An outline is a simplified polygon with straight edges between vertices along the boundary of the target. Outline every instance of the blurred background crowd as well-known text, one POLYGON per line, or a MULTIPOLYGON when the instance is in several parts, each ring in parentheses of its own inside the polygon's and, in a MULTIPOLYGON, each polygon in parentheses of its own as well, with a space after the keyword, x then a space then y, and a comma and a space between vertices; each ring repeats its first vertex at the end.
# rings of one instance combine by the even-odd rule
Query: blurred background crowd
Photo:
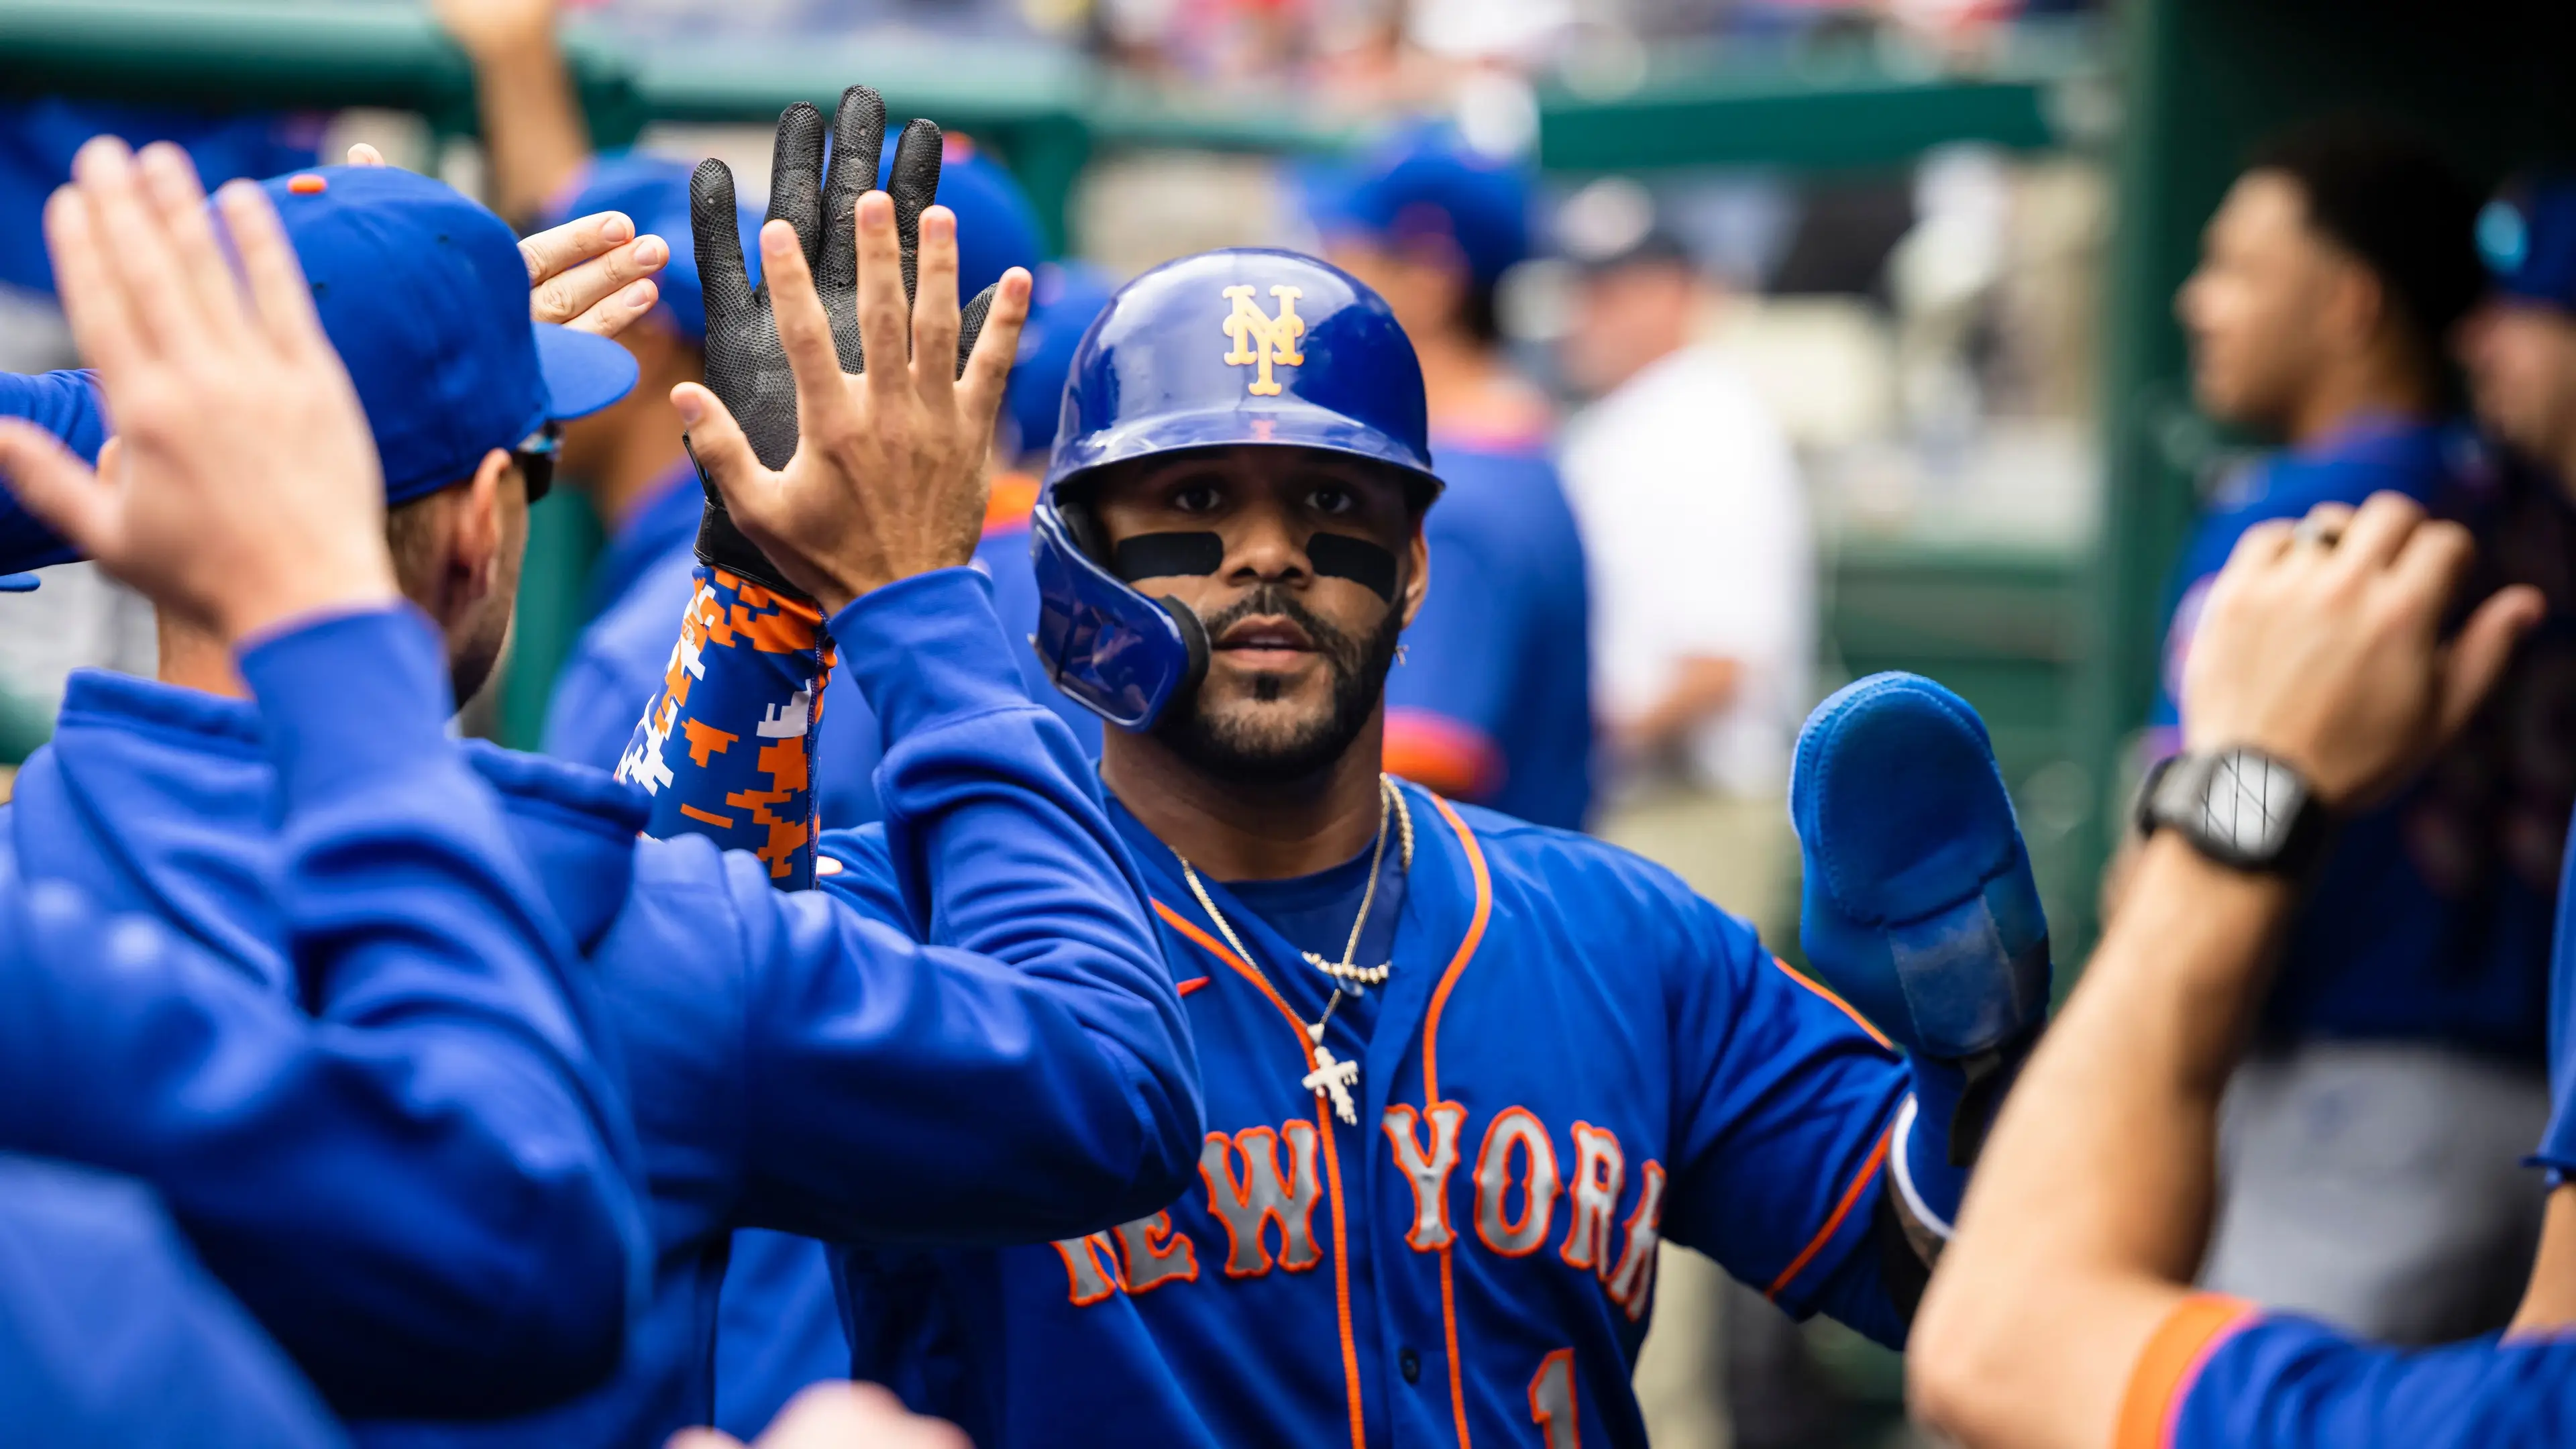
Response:
MULTIPOLYGON (((948 127, 966 250, 1044 266, 994 507, 1007 542, 1011 454, 1042 451, 1070 344, 1111 287, 1157 262, 1219 245, 1276 245, 1327 255, 1386 294, 1422 356, 1454 537, 1434 540, 1434 583, 1474 611, 1441 633, 1536 657, 1468 660, 1416 644, 1389 740, 1394 769, 1546 822, 1587 827, 1671 864, 1794 956, 1797 861, 1782 804, 1797 723, 1838 682, 1879 668, 1915 668, 1966 693, 1993 729, 2069 965, 2091 940, 2128 790, 2151 753, 2166 656, 2186 641, 2193 524, 2262 501, 2269 448, 2345 449, 2388 399, 2373 393, 2317 427, 2264 397, 2213 391, 2207 364, 2249 346, 2265 386, 2322 388, 2341 338, 2302 306, 2286 255, 2355 256, 2414 319, 2424 386, 2401 407, 2445 426, 2469 413, 2445 331, 2476 303, 2476 204, 2576 138, 2547 57, 2576 55, 2550 5, 2474 0, 2436 20, 2407 5, 2205 0, 433 0, 0 0, 0 366, 27 372, 72 364, 34 218, 80 141, 100 130, 186 141, 209 180, 284 172, 367 141, 396 165, 443 175, 525 227, 611 205, 688 251, 676 177, 705 155, 727 159, 756 210, 778 106, 861 80, 948 127), (2290 178, 2305 212, 2247 219, 2199 237, 2246 165, 2290 178), (2465 282, 2404 248, 2468 258, 2465 282), (2392 208, 2435 239, 2389 242, 2392 208), (2308 327, 2319 353, 2261 346, 2308 327), (2346 183, 2377 199, 2332 212, 2346 183)), ((1830 1326, 1803 1330, 1670 1253, 1643 1381, 1659 1444, 1899 1443, 1905 1434, 1894 1361, 1830 1326)), ((464 727, 568 753, 562 690, 632 686, 577 677, 676 459, 621 451, 602 429, 566 440, 569 481, 538 509, 509 664, 464 727)), ((152 668, 150 610, 76 565, 53 570, 0 633, 0 759, 35 748, 73 667, 152 668)), ((2426 1091, 2417 1064, 2334 1063, 2326 1087, 2302 1088, 2295 1056, 2247 1112, 2293 1173, 2456 1173, 2427 1159, 2355 1166, 2331 1155, 2336 1092, 2426 1091)), ((2536 1042, 2443 1037, 2444 1101, 2520 1143, 2541 1103, 2536 1042)), ((686 265, 670 273, 668 325, 638 329, 642 409, 694 366, 686 265)), ((2430 1227, 2459 1253, 2527 1262, 2526 1223, 2430 1227)), ((2555 839, 2576 769, 2530 786, 2555 839)), ((2432 1338, 2484 1326, 2468 1319, 2356 1326, 2432 1338)))

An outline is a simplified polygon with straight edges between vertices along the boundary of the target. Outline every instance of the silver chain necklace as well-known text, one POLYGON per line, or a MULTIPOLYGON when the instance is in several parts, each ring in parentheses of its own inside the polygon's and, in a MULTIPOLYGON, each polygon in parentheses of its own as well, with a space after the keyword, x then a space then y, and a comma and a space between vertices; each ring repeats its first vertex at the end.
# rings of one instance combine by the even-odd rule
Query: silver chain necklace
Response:
MULTIPOLYGON (((1369 986, 1383 983, 1391 972, 1391 961, 1372 967, 1356 966, 1356 953, 1372 908, 1392 822, 1400 839, 1400 867, 1408 873, 1413 853, 1413 834, 1408 807, 1391 777, 1380 774, 1381 815, 1367 883, 1342 960, 1336 963, 1315 952, 1301 952, 1307 962, 1334 980, 1334 990, 1319 1018, 1304 1027, 1315 1066, 1299 1083, 1320 1096, 1329 1096, 1340 1121, 1355 1126, 1359 1120, 1353 1095, 1361 1065, 1356 1060, 1340 1061, 1322 1041, 1326 1027, 1344 995, 1359 996, 1369 986)), ((1193 896, 1240 958, 1258 969, 1253 956, 1209 894, 1189 859, 1173 852, 1193 896)))

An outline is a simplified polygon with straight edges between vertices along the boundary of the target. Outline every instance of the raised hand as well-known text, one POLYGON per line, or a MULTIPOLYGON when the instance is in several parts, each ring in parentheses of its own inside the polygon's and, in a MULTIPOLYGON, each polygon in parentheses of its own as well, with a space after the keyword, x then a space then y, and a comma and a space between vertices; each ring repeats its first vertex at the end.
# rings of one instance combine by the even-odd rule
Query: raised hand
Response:
POLYGON ((2358 508, 2323 504, 2300 526, 2270 521, 2245 532, 2208 598, 2186 668, 2182 705, 2189 747, 2198 752, 2252 745, 2299 768, 2326 803, 2342 808, 2365 803, 2411 774, 2470 717, 2502 672, 2514 645, 2544 612, 2540 594, 2527 586, 2508 587, 2483 602, 2454 636, 2442 627, 2472 561, 2474 544, 2459 524, 2427 520, 2421 508, 2401 495, 2381 492, 2358 508))
MULTIPOLYGON (((667 240, 651 234, 636 236, 633 222, 621 212, 604 212, 578 218, 520 240, 520 252, 529 270, 532 319, 614 338, 660 300, 656 275, 671 260, 667 240)), ((350 166, 381 167, 387 164, 378 148, 363 142, 351 145, 345 159, 350 166)))
MULTIPOLYGON (((773 564, 785 582, 832 614, 863 593, 912 574, 968 562, 981 532, 989 441, 1028 305, 1030 276, 1014 267, 992 291, 988 323, 970 346, 962 341, 953 214, 935 205, 918 215, 917 294, 908 300, 895 199, 869 190, 853 206, 856 330, 875 343, 879 365, 860 376, 845 375, 833 325, 795 228, 774 216, 761 230, 765 309, 773 313, 791 394, 783 405, 764 390, 753 399, 767 427, 784 411, 793 424, 782 460, 765 455, 720 391, 685 383, 672 394, 702 466, 742 539, 773 564), (963 350, 968 358, 961 374, 950 362, 963 350)), ((708 282, 712 332, 717 284, 708 282)))
MULTIPOLYGON (((783 112, 775 136, 769 221, 792 226, 797 250, 816 288, 841 370, 856 375, 866 370, 860 317, 855 203, 876 186, 887 118, 882 98, 870 88, 855 85, 844 92, 833 123, 830 175, 825 177, 824 127, 819 111, 802 102, 783 112)), ((692 180, 692 218, 708 326, 706 383, 733 414, 763 466, 782 469, 798 445, 798 389, 781 334, 771 281, 752 287, 740 253, 733 178, 721 160, 703 161, 692 180)), ((903 295, 908 303, 917 293, 921 218, 935 197, 941 168, 941 134, 934 123, 916 119, 903 130, 888 179, 903 295)), ((772 585, 789 583, 747 544, 712 491, 698 551, 700 559, 772 585)), ((990 287, 964 307, 954 364, 961 375, 993 301, 990 287)))
POLYGON ((246 181, 226 186, 211 210, 185 151, 163 142, 135 156, 118 140, 101 137, 80 150, 70 183, 52 196, 44 218, 64 310, 84 360, 97 371, 118 436, 96 473, 33 424, 0 419, 0 470, 26 506, 90 558, 181 616, 236 641, 307 613, 384 605, 399 597, 383 534, 382 474, 369 427, 347 373, 320 327, 297 258, 265 193, 246 181), (219 213, 240 266, 238 278, 215 231, 219 213))

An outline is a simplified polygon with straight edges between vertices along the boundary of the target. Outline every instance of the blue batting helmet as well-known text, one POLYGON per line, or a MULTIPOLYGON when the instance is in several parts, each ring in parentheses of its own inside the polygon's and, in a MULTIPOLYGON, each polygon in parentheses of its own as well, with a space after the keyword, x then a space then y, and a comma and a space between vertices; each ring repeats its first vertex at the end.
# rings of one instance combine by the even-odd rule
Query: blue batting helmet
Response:
POLYGON ((1114 725, 1141 731, 1206 668, 1207 641, 1197 616, 1176 600, 1149 598, 1114 573, 1081 485, 1100 469, 1133 460, 1200 448, 1276 446, 1320 450, 1380 464, 1396 473, 1418 506, 1426 506, 1442 486, 1431 468, 1422 377, 1413 348, 1382 298, 1341 270, 1303 254, 1269 249, 1225 249, 1182 259, 1149 271, 1118 291, 1078 344, 1065 390, 1053 452, 1031 523, 1033 561, 1042 599, 1036 647, 1060 689, 1114 725))

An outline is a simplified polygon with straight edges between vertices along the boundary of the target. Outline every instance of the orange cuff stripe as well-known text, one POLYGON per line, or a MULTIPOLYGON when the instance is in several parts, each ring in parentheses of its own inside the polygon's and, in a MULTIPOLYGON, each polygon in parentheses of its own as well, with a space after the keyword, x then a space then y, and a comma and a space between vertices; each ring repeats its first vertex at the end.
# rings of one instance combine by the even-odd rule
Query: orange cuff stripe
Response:
POLYGON ((1506 766, 1500 751, 1491 739, 1475 727, 1429 710, 1391 708, 1386 716, 1382 766, 1388 773, 1429 786, 1438 793, 1472 798, 1487 795, 1505 780, 1506 766))
POLYGON ((1821 1228, 1804 1248, 1764 1291, 1766 1299, 1774 1300, 1809 1264, 1831 1240, 1884 1164, 1890 1145, 1892 1127, 1882 1131, 1862 1168, 1848 1187, 1821 1228))
POLYGON ((1774 955, 1772 964, 1797 983, 1834 1006, 1847 1016, 1883 1048, 1894 1050, 1892 1042, 1855 1009, 1836 994, 1774 955))
POLYGON ((2183 1299, 2170 1313, 2141 1352, 2126 1389, 2115 1432, 2115 1449, 2168 1449, 2173 1416, 2207 1358, 2225 1338, 2254 1319, 2258 1310, 2245 1300, 2203 1292, 2183 1299))

